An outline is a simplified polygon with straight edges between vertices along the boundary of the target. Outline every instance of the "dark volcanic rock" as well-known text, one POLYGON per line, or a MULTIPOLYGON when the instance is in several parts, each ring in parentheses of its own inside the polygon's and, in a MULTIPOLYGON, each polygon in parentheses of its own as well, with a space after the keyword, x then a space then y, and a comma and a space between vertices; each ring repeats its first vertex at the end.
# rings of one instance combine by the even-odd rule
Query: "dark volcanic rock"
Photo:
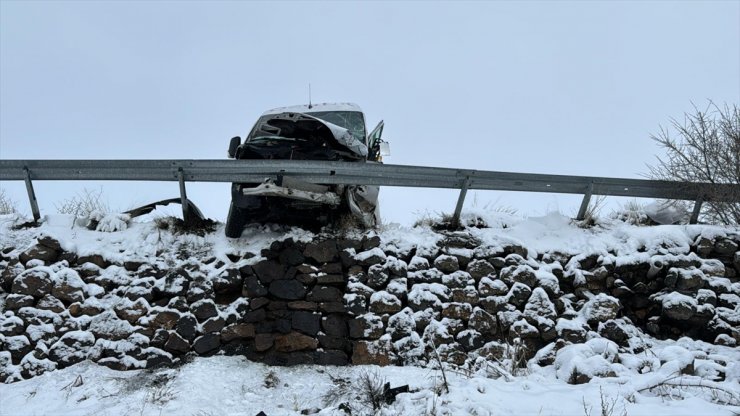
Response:
POLYGON ((269 349, 274 345, 275 337, 271 334, 261 334, 259 333, 255 335, 255 348, 257 352, 265 351, 269 349))
POLYGON ((380 317, 370 314, 359 316, 354 319, 348 321, 349 336, 354 339, 378 339, 383 335, 385 331, 383 322, 380 317))
POLYGON ((24 333, 25 327, 23 320, 19 318, 15 317, 11 318, 5 317, 5 319, 0 320, 0 334, 1 334, 7 337, 13 336, 20 335, 24 333))
POLYGON ((452 273, 459 270, 459 263, 457 258, 453 256, 447 255, 441 255, 435 259, 434 264, 435 268, 445 273, 452 273))
POLYGON ((296 300, 304 298, 306 294, 306 288, 300 282, 290 279, 292 280, 276 280, 270 283, 268 291, 269 293, 278 298, 288 300, 296 300))
POLYGON ((482 260, 474 260, 469 263, 466 270, 477 282, 483 277, 488 276, 495 275, 496 272, 494 267, 488 261, 480 259, 482 260))
POLYGON ((718 255, 723 256, 729 257, 733 255, 738 251, 738 244, 728 238, 723 238, 717 240, 714 246, 714 250, 718 255))
POLYGON ((197 318, 199 322, 203 322, 210 318, 218 315, 218 310, 215 303, 211 299, 206 299, 197 302, 191 305, 190 309, 193 314, 197 318))
POLYGON ((319 263, 326 263, 334 261, 338 255, 337 245, 335 240, 327 240, 317 243, 309 243, 307 244, 303 254, 307 257, 312 259, 319 263))
POLYGON ((26 307, 33 306, 35 301, 34 296, 27 295, 13 294, 9 294, 5 299, 5 310, 17 310, 21 308, 26 307))
POLYGON ((19 263, 14 264, 9 264, 5 267, 0 270, 0 287, 6 291, 10 292, 14 279, 26 269, 19 263))
POLYGON ((255 323, 263 321, 266 319, 266 313, 265 309, 258 309, 245 313, 243 320, 246 323, 255 323))
POLYGON ((188 272, 184 269, 180 268, 169 271, 165 276, 157 281, 153 288, 153 294, 159 298, 170 298, 178 296, 186 296, 189 286, 189 282, 191 278, 188 272))
POLYGON ((221 331, 221 339, 222 343, 227 343, 233 340, 238 339, 255 338, 255 326, 252 324, 238 323, 240 324, 234 324, 224 327, 221 331))
POLYGON ((286 267, 275 260, 264 260, 252 266, 253 271, 257 276, 262 284, 267 285, 276 280, 283 279, 286 272, 286 267))
POLYGON ((90 263, 94 264, 103 269, 107 268, 111 264, 100 255, 98 254, 92 254, 94 255, 82 256, 78 257, 77 261, 79 264, 90 263))
POLYGON ((302 264, 305 260, 305 258, 299 249, 295 247, 289 247, 281 251, 278 257, 279 262, 286 265, 291 266, 296 266, 302 264))
POLYGON ((389 280, 389 276, 384 269, 380 264, 376 264, 369 267, 367 275, 367 280, 366 284, 370 287, 377 290, 384 288, 389 280))
POLYGON ((394 314, 398 312, 402 309, 402 303, 397 297, 386 292, 377 292, 370 297, 369 311, 378 314, 394 314))
POLYGON ((13 363, 19 363, 22 358, 32 350, 31 344, 28 338, 24 335, 18 335, 16 336, 3 337, 2 344, 2 350, 10 352, 12 359, 13 363))
POLYGON ((347 321, 345 317, 335 314, 324 317, 321 321, 321 326, 323 331, 326 335, 331 336, 343 338, 348 336, 348 330, 347 321))
POLYGON ((322 275, 317 277, 316 283, 320 285, 336 285, 340 286, 344 284, 345 280, 344 276, 340 274, 329 274, 327 275, 322 275))
POLYGON ((296 332, 293 332, 275 337, 275 349, 280 352, 289 352, 305 350, 315 350, 318 346, 318 340, 303 334, 296 332))
POLYGON ((43 261, 46 265, 53 263, 57 258, 60 253, 56 250, 39 244, 30 248, 19 255, 19 259, 21 263, 26 264, 32 260, 39 260, 43 261))
POLYGON ((62 251, 62 248, 58 240, 54 239, 53 237, 47 236, 43 236, 38 239, 38 244, 39 244, 50 249, 60 252, 62 251))
POLYGON ((389 348, 384 345, 379 345, 375 342, 365 341, 355 341, 353 344, 353 351, 351 360, 353 365, 361 365, 370 364, 384 366, 391 365, 393 358, 389 348))
POLYGON ((288 309, 294 310, 313 311, 317 310, 318 306, 317 302, 302 301, 298 300, 300 301, 296 301, 288 302, 287 305, 288 309))
POLYGON ((167 341, 164 346, 164 350, 175 353, 187 353, 190 349, 190 344, 176 333, 170 333, 167 341))
POLYGON ((196 337, 197 333, 197 321, 195 317, 190 314, 183 315, 177 322, 176 327, 177 333, 185 339, 191 341, 196 337))
POLYGON ((306 299, 307 301, 318 302, 341 302, 343 298, 343 294, 342 291, 335 287, 325 286, 317 286, 307 295, 306 299))
POLYGON ((49 350, 49 358, 58 363, 60 367, 63 367, 78 363, 86 359, 89 351, 95 342, 95 338, 91 333, 83 331, 72 331, 64 334, 49 350))
POLYGON ((228 293, 239 290, 242 285, 242 279, 241 275, 237 269, 230 268, 222 271, 213 281, 213 290, 218 294, 228 293))
POLYGON ((362 249, 365 250, 372 250, 372 249, 380 246, 381 242, 381 241, 380 237, 376 235, 370 236, 365 235, 367 236, 363 236, 362 245, 362 249))
POLYGON ((220 332, 224 328, 225 324, 225 320, 220 317, 213 317, 205 321, 202 325, 202 331, 205 333, 209 333, 220 332))
POLYGON ((327 365, 344 366, 349 364, 349 358, 345 352, 340 350, 332 349, 328 349, 323 351, 319 351, 315 353, 315 363, 319 365, 327 365))
POLYGON ((244 278, 243 290, 242 293, 247 297, 251 298, 255 298, 265 296, 269 293, 266 287, 262 285, 262 284, 256 276, 252 275, 248 275, 248 276, 244 278))
POLYGON ((220 335, 216 333, 208 333, 198 338, 197 338, 193 344, 193 350, 197 353, 201 355, 211 352, 217 349, 220 345, 220 335))
POLYGON ((321 315, 316 313, 301 311, 297 311, 292 313, 292 328, 305 334, 312 336, 316 336, 320 329, 321 325, 321 315))
POLYGON ((64 311, 65 307, 63 303, 58 299, 51 295, 48 294, 43 297, 37 302, 36 308, 44 310, 48 310, 56 313, 60 313, 64 311))
POLYGON ((489 313, 484 310, 479 308, 475 308, 472 313, 469 319, 469 327, 477 331, 483 335, 495 335, 497 331, 497 322, 495 316, 489 313))
POLYGON ((52 289, 52 295, 61 300, 70 303, 83 301, 85 296, 83 290, 85 283, 73 269, 65 269, 57 273, 56 281, 52 289))
POLYGON ((164 329, 156 329, 154 333, 151 338, 150 345, 157 348, 163 348, 169 337, 169 332, 164 329))
POLYGON ((160 328, 169 330, 174 328, 178 321, 180 317, 179 313, 175 311, 161 311, 157 315, 151 323, 150 326, 154 328, 160 328))
POLYGON ((15 294, 28 295, 32 296, 36 298, 40 298, 51 292, 53 285, 49 273, 43 270, 35 269, 30 269, 23 272, 14 279, 11 292, 15 294))

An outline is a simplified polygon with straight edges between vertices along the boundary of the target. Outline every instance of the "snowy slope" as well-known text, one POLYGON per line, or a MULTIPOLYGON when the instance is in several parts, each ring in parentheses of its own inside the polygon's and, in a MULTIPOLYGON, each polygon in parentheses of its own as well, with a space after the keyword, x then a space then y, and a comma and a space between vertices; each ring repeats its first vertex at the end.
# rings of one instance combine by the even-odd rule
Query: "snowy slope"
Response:
MULTIPOLYGON (((358 381, 361 375, 370 373, 394 386, 409 384, 410 390, 379 410, 378 414, 575 415, 602 414, 602 404, 611 407, 610 415, 736 415, 740 413, 740 349, 683 338, 676 341, 660 341, 640 333, 641 348, 619 352, 616 344, 601 338, 567 346, 556 352, 553 365, 539 366, 534 358, 525 369, 515 374, 502 374, 502 366, 481 365, 464 369, 444 364, 449 391, 441 391, 443 373, 435 362, 422 367, 322 366, 271 367, 236 357, 198 357, 173 369, 115 371, 88 361, 15 383, 0 385, 0 415, 253 415, 263 410, 267 415, 298 414, 346 414, 340 409, 344 401, 359 414, 374 414, 356 395, 364 392, 358 381), (575 367, 594 376, 590 383, 569 385, 558 372, 568 373, 575 367), (323 398, 345 382, 355 394, 328 404, 323 398), (609 371, 613 376, 599 377, 609 371)), ((218 273, 217 262, 238 258, 237 266, 256 263, 261 257, 243 258, 245 253, 259 253, 277 239, 292 238, 297 241, 311 241, 318 236, 305 230, 268 226, 248 228, 239 240, 225 239, 222 228, 202 236, 165 232, 149 221, 129 223, 116 232, 91 231, 79 226, 70 216, 52 216, 39 228, 13 230, 11 217, 0 218, 0 247, 23 250, 45 235, 57 239, 65 251, 74 251, 80 256, 98 254, 112 263, 135 261, 180 267, 190 260, 178 255, 182 249, 201 259, 214 258, 206 272, 218 273)), ((595 228, 581 229, 559 214, 523 219, 506 214, 469 213, 467 219, 483 218, 488 227, 469 229, 469 233, 490 247, 516 245, 526 248, 530 259, 546 253, 562 253, 585 257, 593 255, 622 262, 641 262, 652 255, 684 252, 701 237, 710 239, 737 235, 739 230, 703 225, 639 227, 616 221, 605 221, 595 228)), ((435 248, 441 236, 427 227, 406 228, 387 224, 379 233, 385 251, 402 252, 435 248)))

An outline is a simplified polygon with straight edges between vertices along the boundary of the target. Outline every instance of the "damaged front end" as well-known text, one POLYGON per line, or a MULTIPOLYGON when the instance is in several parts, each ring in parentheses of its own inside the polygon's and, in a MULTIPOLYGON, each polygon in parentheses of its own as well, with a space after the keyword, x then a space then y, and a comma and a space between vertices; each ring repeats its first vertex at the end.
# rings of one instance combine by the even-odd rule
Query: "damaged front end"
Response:
MULTIPOLYGON (((226 234, 230 237, 238 237, 247 222, 275 222, 296 225, 323 225, 337 221, 341 216, 349 214, 365 227, 374 227, 378 221, 378 187, 359 185, 324 185, 307 182, 291 176, 280 175, 276 178, 266 178, 260 183, 232 183, 232 201, 226 226, 226 234)), ((362 113, 352 114, 347 113, 343 119, 341 112, 331 112, 330 116, 346 125, 340 126, 309 114, 289 112, 262 115, 243 144, 239 138, 233 139, 228 154, 235 159, 325 160, 368 163, 368 148, 364 141, 364 120, 362 113), (363 135, 359 140, 355 135, 363 135)))

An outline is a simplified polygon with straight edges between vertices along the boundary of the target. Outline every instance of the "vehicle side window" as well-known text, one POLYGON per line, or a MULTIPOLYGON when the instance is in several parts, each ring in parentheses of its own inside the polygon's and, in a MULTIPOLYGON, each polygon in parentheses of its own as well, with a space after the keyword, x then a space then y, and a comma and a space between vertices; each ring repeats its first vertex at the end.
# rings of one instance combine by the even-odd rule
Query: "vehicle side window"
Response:
POLYGON ((267 120, 273 116, 269 115, 260 117, 248 135, 246 140, 247 142, 254 138, 254 137, 275 135, 275 131, 267 131, 260 129, 266 125, 267 120))

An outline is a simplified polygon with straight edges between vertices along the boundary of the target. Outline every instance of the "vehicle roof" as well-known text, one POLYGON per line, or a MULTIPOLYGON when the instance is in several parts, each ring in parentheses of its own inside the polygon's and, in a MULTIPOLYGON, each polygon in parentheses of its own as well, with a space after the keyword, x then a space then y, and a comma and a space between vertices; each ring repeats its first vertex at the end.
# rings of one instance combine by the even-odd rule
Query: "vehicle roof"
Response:
POLYGON ((263 115, 277 114, 285 112, 308 113, 330 111, 343 111, 362 112, 361 108, 356 104, 352 103, 318 103, 316 104, 312 104, 309 109, 309 105, 300 105, 274 108, 264 112, 263 115))

